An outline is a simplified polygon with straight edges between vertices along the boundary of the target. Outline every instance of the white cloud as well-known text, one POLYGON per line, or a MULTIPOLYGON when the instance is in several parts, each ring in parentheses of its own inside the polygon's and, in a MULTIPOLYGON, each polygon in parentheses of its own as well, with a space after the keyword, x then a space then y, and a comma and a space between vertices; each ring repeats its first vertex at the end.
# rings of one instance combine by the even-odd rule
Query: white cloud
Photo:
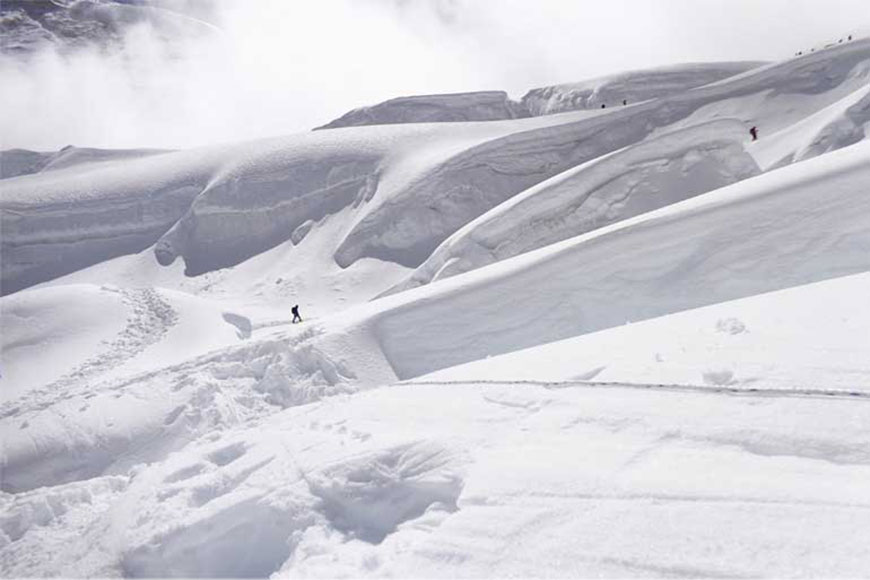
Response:
POLYGON ((785 58, 799 49, 837 39, 866 16, 865 0, 605 0, 594 1, 500 0, 217 0, 215 13, 208 10, 208 0, 159 0, 161 4, 192 11, 217 23, 224 33, 207 37, 180 38, 168 48, 147 25, 131 29, 121 52, 81 51, 67 57, 47 52, 25 65, 0 58, 0 135, 3 147, 56 148, 70 143, 83 146, 126 147, 149 146, 181 147, 301 131, 326 122, 349 109, 400 95, 504 88, 516 96, 535 86, 577 80, 627 69, 687 61, 785 58))

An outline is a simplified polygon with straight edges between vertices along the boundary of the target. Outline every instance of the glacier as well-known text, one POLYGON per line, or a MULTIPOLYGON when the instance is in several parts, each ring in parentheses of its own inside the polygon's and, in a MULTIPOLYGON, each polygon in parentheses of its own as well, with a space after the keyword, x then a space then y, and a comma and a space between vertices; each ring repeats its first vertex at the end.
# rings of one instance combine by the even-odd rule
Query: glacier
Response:
POLYGON ((503 91, 402 97, 352 111, 325 127, 298 134, 179 150, 67 148, 54 152, 13 149, 0 152, 0 571, 3 577, 796 577, 861 577, 868 571, 870 442, 870 310, 866 298, 870 283, 870 39, 857 39, 783 61, 678 65, 531 90, 515 102, 503 91), (293 305, 299 305, 303 323, 292 323, 293 305))

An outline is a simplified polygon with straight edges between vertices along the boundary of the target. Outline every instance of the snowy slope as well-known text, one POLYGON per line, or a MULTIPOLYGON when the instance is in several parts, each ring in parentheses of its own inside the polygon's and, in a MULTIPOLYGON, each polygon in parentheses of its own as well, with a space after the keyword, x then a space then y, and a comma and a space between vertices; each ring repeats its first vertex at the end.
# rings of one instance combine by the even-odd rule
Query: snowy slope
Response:
POLYGON ((621 106, 624 100, 631 104, 680 92, 727 78, 757 67, 765 63, 757 62, 724 62, 720 63, 695 63, 638 71, 632 71, 586 81, 531 89, 521 100, 521 104, 533 115, 551 114, 584 109, 597 109, 602 106, 621 106))
POLYGON ((763 67, 705 86, 628 107, 592 113, 578 119, 569 116, 562 124, 513 133, 464 150, 433 168, 417 180, 389 197, 376 197, 363 218, 357 221, 335 254, 339 264, 346 265, 362 257, 386 259, 417 268, 449 235, 471 220, 530 187, 575 166, 639 142, 647 138, 716 119, 728 118, 745 123, 747 128, 755 124, 772 133, 796 123, 812 113, 866 87, 870 73, 870 41, 863 40, 815 54, 763 67))
POLYGON ((599 109, 602 104, 619 105, 625 100, 634 103, 673 94, 727 78, 765 64, 760 62, 726 62, 722 63, 695 63, 638 71, 630 71, 611 76, 574 83, 532 89, 518 102, 510 100, 504 91, 486 91, 471 93, 424 95, 396 98, 374 105, 355 109, 325 125, 321 129, 367 125, 420 122, 444 122, 500 120, 592 109, 599 109))
POLYGON ((4 329, 2 340, 3 386, 0 402, 11 401, 30 390, 52 391, 63 385, 94 383, 109 377, 147 371, 155 364, 164 365, 180 362, 213 349, 235 343, 251 334, 252 326, 248 317, 224 306, 189 294, 147 287, 124 287, 74 284, 53 286, 11 296, 3 302, 0 323, 4 329), (204 327, 211 330, 207 333, 201 332, 204 327))
POLYGON ((119 161, 69 167, 65 169, 2 180, 2 201, 0 217, 4 233, 2 244, 2 292, 8 293, 115 256, 138 251, 153 244, 161 234, 182 216, 206 179, 211 160, 200 155, 182 152, 156 155, 130 161, 119 161))
MULTIPOLYGON (((726 80, 615 110, 571 113, 531 119, 455 124, 409 124, 322 131, 250 143, 155 155, 131 161, 72 166, 61 170, 3 180, 0 202, 4 230, 2 276, 3 293, 9 293, 116 256, 135 253, 153 245, 161 264, 182 257, 191 276, 235 264, 305 232, 310 223, 352 206, 345 235, 334 250, 334 260, 343 268, 366 256, 418 268, 442 242, 468 222, 540 182, 606 154, 673 131, 724 118, 761 126, 762 137, 782 131, 859 91, 866 91, 870 56, 870 40, 856 42, 750 71, 726 80)), ((824 146, 810 147, 802 141, 791 150, 775 145, 781 159, 764 163, 775 165, 854 142, 863 136, 864 105, 859 102, 845 114, 850 123, 827 124, 814 134, 824 146)), ((764 158, 766 145, 760 144, 753 156, 764 158)))
POLYGON ((121 295, 96 286, 74 285, 19 294, 4 300, 0 314, 0 325, 3 329, 2 342, 2 373, 3 389, 0 398, 3 402, 15 399, 31 385, 46 385, 68 373, 81 361, 86 359, 104 343, 114 338, 122 329, 126 314, 121 295), (76 329, 75 340, 67 340, 71 329, 76 329), (95 311, 101 315, 94 317, 95 311))
POLYGON ((745 396, 577 387, 469 383, 450 385, 410 385, 384 388, 289 409, 257 424, 207 435, 163 459, 120 473, 0 497, 6 548, 0 548, 0 562, 7 575, 168 576, 331 577, 586 576, 862 576, 867 565, 868 511, 867 402, 834 397, 745 396))
POLYGON ((489 139, 563 121, 551 118, 501 122, 464 124, 461 129, 438 124, 415 124, 312 132, 260 141, 152 155, 136 160, 70 165, 64 169, 2 180, 0 187, 0 213, 3 229, 2 288, 6 294, 119 255, 136 253, 155 244, 157 259, 165 265, 181 256, 190 275, 232 265, 293 238, 300 239, 311 223, 351 207, 349 226, 368 211, 372 196, 388 199, 455 154, 489 139))
POLYGON ((391 296, 360 309, 361 324, 375 334, 398 377, 407 378, 484 357, 678 311, 870 269, 868 226, 870 167, 870 143, 863 143, 775 171, 495 264, 426 287, 391 296))
POLYGON ((866 298, 870 292, 870 276, 867 272, 726 302, 645 321, 628 323, 605 330, 453 367, 421 377, 419 381, 519 381, 617 383, 734 388, 747 393, 749 389, 814 390, 822 386, 833 391, 870 393, 870 305, 866 298))
MULTIPOLYGON (((0 576, 367 577, 794 577, 859 577, 870 568, 869 440, 870 143, 866 139, 870 41, 858 41, 711 82, 706 72, 683 68, 666 95, 622 107, 486 122, 415 123, 345 128, 185 151, 148 154, 69 150, 47 171, 40 153, 15 158, 30 174, 0 180, 3 265, 0 304, 0 576), (299 303, 304 323, 291 325, 289 308, 299 303), (746 129, 758 125, 762 139, 750 143, 746 129), (372 300, 388 288, 419 286, 372 300)), ((619 90, 641 91, 640 75, 619 90)))
POLYGON ((0 152, 0 179, 3 179, 80 165, 120 159, 134 158, 166 152, 159 150, 140 149, 132 150, 109 150, 68 146, 56 152, 40 152, 21 149, 13 149, 0 152))
MULTIPOLYGON (((366 132, 317 132, 247 144, 215 147, 150 156, 142 159, 70 166, 64 169, 2 181, 3 255, 3 291, 7 293, 118 255, 138 252, 158 242, 157 257, 166 264, 182 254, 191 273, 229 265, 290 238, 294 229, 307 221, 364 201, 377 187, 377 166, 388 152, 432 136, 425 126, 406 126, 366 132), (213 259, 197 254, 197 248, 206 243, 215 250, 213 259), (218 234, 210 233, 211 220, 217 221, 218 234), (243 237, 247 226, 249 240, 243 237), (191 229, 198 234, 191 240, 191 229)), ((485 136, 498 128, 484 128, 485 136)))
POLYGON ((745 134, 741 123, 716 121, 643 141, 639 144, 570 169, 536 185, 487 212, 460 229, 441 244, 407 281, 391 290, 405 289, 447 277, 585 233, 612 223, 707 192, 758 174, 759 170, 754 160, 745 150, 745 134))

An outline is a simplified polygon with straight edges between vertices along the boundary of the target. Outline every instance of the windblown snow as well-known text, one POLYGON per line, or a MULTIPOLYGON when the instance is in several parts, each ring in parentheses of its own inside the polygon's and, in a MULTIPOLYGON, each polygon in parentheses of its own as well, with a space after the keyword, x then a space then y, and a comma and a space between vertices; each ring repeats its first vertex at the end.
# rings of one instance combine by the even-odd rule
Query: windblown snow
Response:
POLYGON ((57 152, 6 150, 0 156, 2 251, 0 314, 0 575, 96 577, 720 577, 865 576, 870 568, 870 303, 870 41, 859 39, 781 62, 684 65, 532 90, 516 103, 503 92, 403 97, 355 110, 315 132, 182 151, 66 149, 57 152), (303 323, 290 323, 293 305, 299 305, 303 323))

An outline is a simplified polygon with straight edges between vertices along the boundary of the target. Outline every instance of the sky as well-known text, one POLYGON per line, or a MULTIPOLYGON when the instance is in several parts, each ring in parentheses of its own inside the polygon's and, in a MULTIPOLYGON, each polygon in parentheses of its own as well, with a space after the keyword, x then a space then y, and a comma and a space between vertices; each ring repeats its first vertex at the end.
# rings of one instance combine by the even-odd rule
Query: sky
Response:
POLYGON ((180 34, 169 45, 148 26, 135 27, 127 34, 122 49, 113 52, 81 50, 63 56, 47 50, 25 61, 0 54, 0 146, 50 150, 66 146, 182 148, 293 133, 325 123, 351 109, 403 95, 502 89, 516 99, 531 88, 607 75, 621 71, 686 62, 725 60, 778 60, 849 35, 870 36, 870 13, 865 0, 257 0, 151 0, 189 17, 203 19, 215 27, 207 34, 180 34))

